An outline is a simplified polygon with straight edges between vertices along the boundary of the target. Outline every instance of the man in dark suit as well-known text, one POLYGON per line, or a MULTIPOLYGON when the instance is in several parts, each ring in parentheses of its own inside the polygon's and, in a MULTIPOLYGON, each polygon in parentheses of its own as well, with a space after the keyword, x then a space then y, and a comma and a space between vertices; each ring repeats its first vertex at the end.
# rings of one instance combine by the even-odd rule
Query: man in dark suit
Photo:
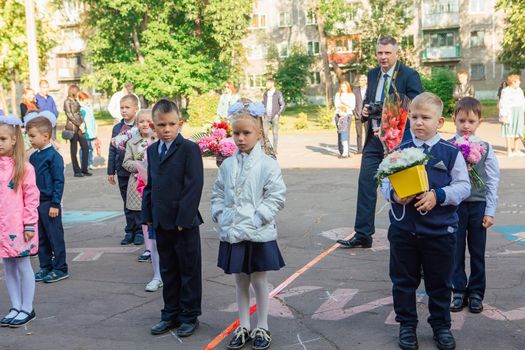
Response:
MULTIPOLYGON (((360 170, 358 186, 358 196, 354 229, 356 233, 350 240, 337 240, 343 247, 352 248, 359 247, 368 248, 372 247, 372 236, 375 231, 374 221, 377 198, 377 185, 375 177, 378 167, 384 156, 383 147, 378 137, 374 135, 374 130, 378 131, 379 125, 378 120, 369 115, 369 108, 371 103, 381 103, 388 94, 394 93, 394 84, 399 94, 404 95, 411 99, 423 92, 422 84, 418 73, 414 70, 398 62, 398 49, 397 42, 392 36, 384 36, 377 41, 376 53, 379 66, 368 72, 368 88, 366 92, 362 114, 363 119, 367 121, 367 130, 360 170)), ((410 128, 407 120, 404 138, 410 137, 410 128)))
POLYGON ((367 131, 366 124, 362 119, 362 114, 364 97, 366 96, 367 86, 368 80, 366 75, 362 74, 358 76, 358 86, 352 90, 356 99, 356 106, 354 110, 356 132, 357 136, 357 154, 361 154, 363 146, 362 138, 363 130, 363 125, 365 128, 365 136, 367 131))
POLYGON ((273 138, 273 142, 272 146, 276 154, 277 152, 278 140, 279 120, 281 115, 284 111, 285 107, 285 102, 281 91, 275 89, 275 83, 273 79, 268 79, 266 85, 267 89, 263 95, 263 103, 266 109, 266 113, 264 117, 264 130, 265 136, 269 138, 269 133, 270 125, 272 128, 273 138))
POLYGON ((163 98, 155 104, 152 113, 153 119, 159 140, 147 149, 148 163, 148 179, 143 195, 142 209, 144 222, 153 226, 156 232, 156 241, 160 258, 160 271, 164 286, 163 291, 164 307, 161 312, 161 321, 151 328, 151 333, 155 335, 166 333, 171 329, 177 328, 177 336, 183 337, 192 335, 198 326, 198 317, 201 313, 202 280, 201 271, 201 250, 199 226, 204 222, 198 210, 203 187, 203 165, 199 147, 194 143, 182 137, 179 132, 182 125, 181 117, 177 107, 172 101, 163 98))

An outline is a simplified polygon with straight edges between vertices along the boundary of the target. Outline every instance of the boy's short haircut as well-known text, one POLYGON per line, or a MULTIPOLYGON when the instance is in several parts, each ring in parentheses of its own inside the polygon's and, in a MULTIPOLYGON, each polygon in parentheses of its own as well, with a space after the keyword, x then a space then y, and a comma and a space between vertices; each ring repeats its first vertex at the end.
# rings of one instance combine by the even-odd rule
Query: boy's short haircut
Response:
POLYGON ((411 110, 420 106, 425 106, 432 105, 440 117, 442 116, 444 106, 442 100, 436 95, 432 93, 428 92, 423 92, 417 96, 413 99, 410 105, 410 110, 411 110))
POLYGON ((44 117, 34 117, 36 118, 32 119, 27 123, 26 128, 28 131, 33 128, 35 128, 38 132, 43 134, 46 133, 51 137, 52 133, 52 125, 50 121, 46 118, 44 117))
POLYGON ((133 94, 127 94, 121 98, 120 103, 127 100, 131 101, 134 105, 138 107, 139 105, 139 100, 137 96, 133 94))
POLYGON ((457 72, 458 77, 460 75, 468 76, 469 75, 467 71, 465 70, 461 70, 457 72))
POLYGON ((459 112, 463 112, 467 113, 472 112, 481 119, 482 115, 481 114, 481 103, 476 99, 472 97, 465 97, 461 99, 456 103, 456 104, 454 112, 454 117, 455 115, 456 117, 459 112))
POLYGON ((41 81, 40 79, 39 86, 43 86, 41 85, 45 84, 49 85, 48 81, 44 79, 42 79, 41 81))
POLYGON ((163 98, 158 101, 155 104, 152 110, 152 117, 154 121, 158 115, 161 114, 165 114, 174 112, 179 120, 182 120, 180 112, 176 104, 172 101, 168 99, 164 98, 163 98))

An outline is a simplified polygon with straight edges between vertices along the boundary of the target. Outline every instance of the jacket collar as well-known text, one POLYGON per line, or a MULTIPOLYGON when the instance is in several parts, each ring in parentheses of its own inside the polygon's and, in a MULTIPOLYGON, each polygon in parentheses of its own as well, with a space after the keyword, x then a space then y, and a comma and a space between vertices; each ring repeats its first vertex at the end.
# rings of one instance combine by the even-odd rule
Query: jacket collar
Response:
MULTIPOLYGON (((172 155, 178 148, 182 143, 184 139, 180 133, 179 133, 175 139, 174 140, 167 152, 166 156, 162 159, 161 163, 162 163, 172 155)), ((154 153, 160 160, 160 154, 159 156, 158 148, 160 144, 160 140, 155 143, 157 146, 154 153)))

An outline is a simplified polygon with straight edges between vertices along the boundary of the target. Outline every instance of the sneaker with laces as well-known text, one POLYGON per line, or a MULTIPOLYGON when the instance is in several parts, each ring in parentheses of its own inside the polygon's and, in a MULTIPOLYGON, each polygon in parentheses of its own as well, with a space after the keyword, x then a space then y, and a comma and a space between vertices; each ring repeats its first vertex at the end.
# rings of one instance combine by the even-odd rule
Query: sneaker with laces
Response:
POLYGON ((161 280, 153 278, 147 285, 146 284, 145 291, 152 292, 154 292, 163 287, 163 283, 161 280))
POLYGON ((258 327, 252 331, 250 335, 253 340, 252 347, 252 349, 257 350, 262 350, 270 348, 271 340, 270 332, 267 330, 258 327))
POLYGON ((233 338, 232 338, 227 346, 228 349, 240 349, 244 347, 250 340, 251 342, 250 331, 245 327, 239 326, 235 331, 233 338))
POLYGON ((69 277, 69 273, 58 270, 53 270, 47 274, 43 279, 43 282, 46 283, 54 283, 67 278, 69 277))
POLYGON ((151 261, 151 252, 149 250, 145 250, 138 258, 138 261, 141 262, 146 262, 151 261))
POLYGON ((38 282, 43 281, 44 277, 48 275, 50 271, 46 269, 40 269, 39 271, 35 273, 35 281, 38 282))

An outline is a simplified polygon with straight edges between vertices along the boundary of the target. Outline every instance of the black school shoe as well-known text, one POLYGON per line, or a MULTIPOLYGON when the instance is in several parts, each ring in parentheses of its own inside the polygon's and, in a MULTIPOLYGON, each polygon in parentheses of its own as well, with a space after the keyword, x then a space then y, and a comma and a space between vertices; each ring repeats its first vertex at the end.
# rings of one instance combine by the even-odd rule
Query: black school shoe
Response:
POLYGON ((35 312, 34 310, 29 313, 21 309, 19 314, 25 314, 26 316, 25 318, 21 319, 18 320, 14 319, 9 323, 9 327, 13 328, 17 328, 23 326, 27 324, 36 317, 35 312))
POLYGON ((199 321, 197 319, 195 322, 191 323, 183 323, 178 327, 176 332, 177 336, 182 337, 188 337, 192 335, 195 332, 199 325, 199 321))
POLYGON ((418 348, 418 343, 416 331, 416 328, 411 326, 400 326, 399 335, 399 340, 398 344, 401 349, 406 350, 417 350, 418 348))
POLYGON ((454 293, 453 295, 453 299, 450 306, 450 311, 453 312, 458 312, 462 310, 466 305, 467 307, 467 299, 463 293, 454 293))
MULTIPOLYGON (((7 317, 2 318, 0 321, 0 326, 3 327, 9 327, 9 325, 12 321, 17 315, 16 315, 14 316, 9 318, 7 317)), ((13 311, 17 312, 17 314, 20 312, 20 311, 14 308, 10 308, 8 314, 12 312, 13 311)))
POLYGON ((233 338, 232 338, 227 346, 227 349, 240 349, 244 347, 251 339, 249 330, 247 328, 239 326, 236 330, 233 338))
POLYGON ((476 293, 471 293, 469 296, 468 301, 469 311, 472 313, 481 313, 483 310, 482 297, 476 293))
POLYGON ((455 349, 456 345, 455 340, 450 330, 445 328, 440 328, 442 329, 438 329, 434 330, 434 334, 433 338, 438 349, 441 350, 451 350, 455 349))
POLYGON ((165 333, 180 326, 180 322, 176 321, 167 321, 161 320, 160 322, 151 327, 150 331, 152 335, 160 335, 165 333))
POLYGON ((142 233, 136 233, 134 238, 133 240, 133 244, 136 245, 140 245, 144 244, 144 237, 142 233))
POLYGON ((133 243, 134 241, 133 236, 131 234, 127 234, 126 232, 124 239, 121 240, 120 244, 123 245, 128 245, 133 243))
POLYGON ((262 350, 270 348, 271 340, 270 332, 262 328, 255 328, 250 335, 253 340, 252 347, 252 349, 257 350, 262 350))
POLYGON ((373 239, 370 237, 363 237, 355 235, 354 237, 353 237, 349 240, 337 240, 337 244, 338 242, 340 244, 342 248, 371 248, 373 239))

